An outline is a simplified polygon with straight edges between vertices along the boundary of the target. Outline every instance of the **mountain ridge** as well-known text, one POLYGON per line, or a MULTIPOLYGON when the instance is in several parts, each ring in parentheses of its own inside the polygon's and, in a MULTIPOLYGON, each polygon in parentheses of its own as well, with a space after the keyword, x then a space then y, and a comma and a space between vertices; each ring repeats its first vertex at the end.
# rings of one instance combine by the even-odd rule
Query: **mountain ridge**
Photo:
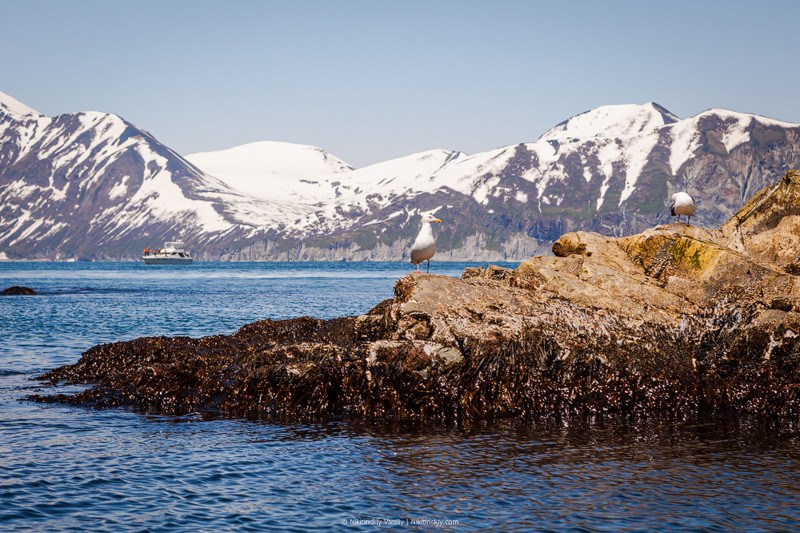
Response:
POLYGON ((616 137, 632 135, 652 130, 682 120, 661 106, 653 102, 641 105, 629 104, 601 106, 574 116, 560 123, 542 135, 538 140, 558 140, 577 139, 591 137, 616 137))
POLYGON ((683 120, 656 103, 603 106, 563 121, 536 140, 471 155, 450 150, 429 150, 357 169, 318 147, 266 141, 182 157, 140 128, 113 114, 90 112, 46 117, 0 92, 0 252, 11 258, 53 258, 135 259, 142 248, 182 237, 200 259, 241 260, 405 260, 421 214, 434 213, 444 221, 437 237, 437 260, 523 260, 528 256, 549 251, 550 244, 564 232, 585 229, 619 237, 668 219, 667 201, 672 191, 685 188, 699 197, 698 224, 714 227, 731 216, 755 190, 800 164, 800 125, 727 110, 708 110, 683 120))

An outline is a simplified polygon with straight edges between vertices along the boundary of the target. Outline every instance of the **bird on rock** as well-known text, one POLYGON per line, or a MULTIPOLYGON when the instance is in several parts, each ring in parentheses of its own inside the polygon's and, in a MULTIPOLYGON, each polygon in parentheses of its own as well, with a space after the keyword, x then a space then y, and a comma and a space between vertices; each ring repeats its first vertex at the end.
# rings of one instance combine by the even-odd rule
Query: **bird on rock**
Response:
POLYGON ((682 191, 673 194, 671 198, 672 199, 670 212, 672 216, 678 216, 680 222, 680 215, 687 215, 687 225, 689 225, 691 216, 694 216, 696 208, 694 198, 687 193, 682 191))
POLYGON ((427 214, 422 216, 420 230, 411 248, 410 256, 412 264, 416 265, 416 272, 420 272, 419 266, 423 261, 427 261, 427 270, 429 273, 430 265, 430 259, 435 255, 435 242, 431 225, 432 222, 442 222, 440 220, 431 215, 427 214))

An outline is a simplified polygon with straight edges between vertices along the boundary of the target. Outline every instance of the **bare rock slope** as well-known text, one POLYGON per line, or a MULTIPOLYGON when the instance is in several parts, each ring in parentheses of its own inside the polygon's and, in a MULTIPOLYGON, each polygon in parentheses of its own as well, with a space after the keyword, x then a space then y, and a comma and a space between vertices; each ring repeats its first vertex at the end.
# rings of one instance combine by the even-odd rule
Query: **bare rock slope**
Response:
POLYGON ((565 233, 553 246, 554 257, 534 257, 515 268, 467 269, 460 279, 428 274, 410 274, 397 281, 394 299, 385 301, 365 315, 325 321, 309 318, 251 323, 233 335, 200 338, 147 338, 93 347, 74 365, 62 367, 41 377, 51 382, 92 383, 91 388, 71 396, 37 396, 32 399, 109 406, 125 405, 149 412, 223 411, 248 416, 466 419, 507 416, 526 417, 557 413, 638 412, 698 413, 739 411, 797 417, 800 410, 800 173, 792 170, 777 183, 758 192, 728 223, 713 231, 677 223, 659 226, 629 237, 613 238, 590 232, 565 233))

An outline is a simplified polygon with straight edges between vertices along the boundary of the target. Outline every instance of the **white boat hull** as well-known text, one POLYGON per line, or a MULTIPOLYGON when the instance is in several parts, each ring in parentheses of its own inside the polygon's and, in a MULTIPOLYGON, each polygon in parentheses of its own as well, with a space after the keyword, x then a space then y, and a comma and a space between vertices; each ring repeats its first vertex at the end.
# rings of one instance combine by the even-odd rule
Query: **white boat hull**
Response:
POLYGON ((145 256, 141 259, 143 259, 145 263, 149 265, 160 264, 189 264, 193 262, 193 258, 181 257, 169 257, 149 256, 145 256))

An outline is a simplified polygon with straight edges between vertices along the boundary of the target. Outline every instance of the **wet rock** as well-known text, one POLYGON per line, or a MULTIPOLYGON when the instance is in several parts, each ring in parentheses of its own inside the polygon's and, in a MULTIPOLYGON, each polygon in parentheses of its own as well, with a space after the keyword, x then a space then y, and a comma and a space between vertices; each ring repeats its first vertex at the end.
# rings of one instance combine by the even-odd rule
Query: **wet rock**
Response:
POLYGON ((3 290, 0 294, 5 295, 35 295, 37 294, 34 290, 27 287, 19 286, 13 286, 3 290))
POLYGON ((184 412, 188 410, 218 410, 245 416, 298 417, 415 418, 454 420, 515 416, 523 418, 561 413, 658 412, 676 416, 734 411, 800 417, 800 281, 792 268, 800 254, 800 173, 792 172, 777 184, 759 193, 728 223, 717 231, 676 223, 652 228, 638 235, 616 239, 589 232, 566 233, 553 245, 554 257, 533 257, 513 270, 494 267, 469 269, 458 279, 424 273, 412 273, 397 281, 394 296, 362 316, 323 321, 310 318, 256 322, 231 335, 201 338, 151 338, 97 346, 86 352, 77 364, 57 369, 41 377, 47 381, 92 384, 87 390, 72 396, 37 396, 32 399, 104 406, 125 405, 148 412, 184 412))

